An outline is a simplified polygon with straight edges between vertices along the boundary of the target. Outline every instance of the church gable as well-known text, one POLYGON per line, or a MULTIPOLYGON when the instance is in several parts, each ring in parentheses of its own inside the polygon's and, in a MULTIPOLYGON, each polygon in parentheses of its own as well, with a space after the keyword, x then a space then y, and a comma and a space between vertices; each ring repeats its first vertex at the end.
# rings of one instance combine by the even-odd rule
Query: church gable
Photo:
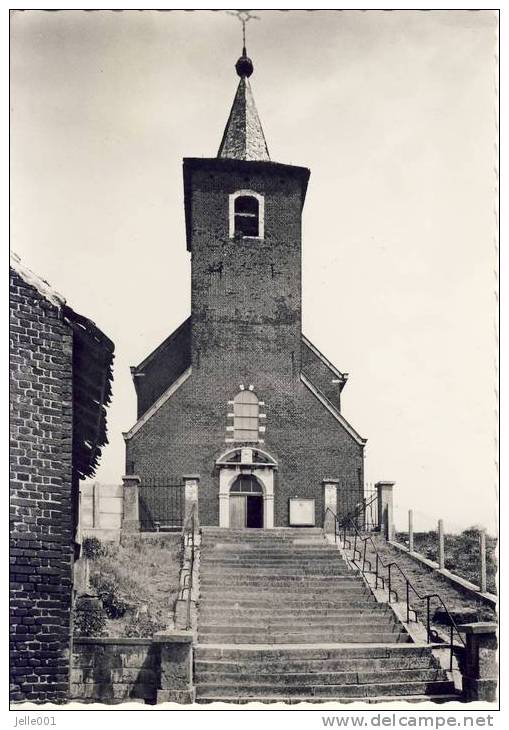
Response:
POLYGON ((137 415, 138 419, 152 407, 190 366, 191 362, 191 318, 189 317, 140 364, 131 368, 131 372, 137 395, 137 415))

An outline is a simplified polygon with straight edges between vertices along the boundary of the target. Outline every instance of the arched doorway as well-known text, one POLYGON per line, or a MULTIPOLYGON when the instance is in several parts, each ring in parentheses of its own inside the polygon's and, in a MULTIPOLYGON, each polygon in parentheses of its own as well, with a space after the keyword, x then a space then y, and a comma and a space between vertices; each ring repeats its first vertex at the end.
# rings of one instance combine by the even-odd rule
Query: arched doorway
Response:
POLYGON ((230 515, 230 527, 235 528, 262 528, 264 524, 263 516, 264 512, 263 489, 257 478, 251 474, 241 474, 235 480, 230 488, 230 497, 229 501, 230 515))

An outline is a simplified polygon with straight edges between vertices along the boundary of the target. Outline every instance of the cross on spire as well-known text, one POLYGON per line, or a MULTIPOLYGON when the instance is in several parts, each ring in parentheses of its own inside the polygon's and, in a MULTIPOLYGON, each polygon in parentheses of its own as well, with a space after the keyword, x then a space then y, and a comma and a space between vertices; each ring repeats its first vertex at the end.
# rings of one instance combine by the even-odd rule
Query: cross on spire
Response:
POLYGON ((242 24, 243 50, 243 56, 247 56, 246 47, 246 24, 251 20, 260 20, 259 16, 253 15, 250 10, 244 9, 240 10, 236 10, 232 11, 228 10, 226 12, 231 15, 237 18, 242 24))
POLYGON ((258 115, 248 79, 252 74, 254 69, 253 64, 246 51, 245 26, 251 20, 259 20, 258 16, 252 15, 249 10, 239 10, 235 11, 225 11, 237 18, 242 23, 243 37, 243 46, 242 55, 237 61, 235 67, 240 80, 217 156, 221 158, 248 160, 270 161, 270 159, 263 131, 258 115))

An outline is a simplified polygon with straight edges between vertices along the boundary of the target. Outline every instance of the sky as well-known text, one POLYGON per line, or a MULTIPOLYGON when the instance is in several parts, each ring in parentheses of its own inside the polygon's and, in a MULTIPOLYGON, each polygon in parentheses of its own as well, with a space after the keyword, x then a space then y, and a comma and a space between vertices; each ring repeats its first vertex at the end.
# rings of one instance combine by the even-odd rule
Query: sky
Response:
MULTIPOLYGON (((366 439, 366 481, 394 480, 396 527, 405 527, 408 508, 414 509, 414 529, 432 529, 440 517, 449 532, 481 524, 494 534, 497 521, 497 298, 497 14, 493 11, 259 11, 247 27, 248 49, 255 68, 251 84, 272 160, 311 168, 311 177, 303 217, 303 332, 350 379, 342 394, 342 413, 366 439)), ((119 484, 125 468, 123 435, 136 421, 136 401, 128 366, 137 364, 186 318, 190 311, 190 261, 185 243, 182 174, 182 157, 216 156, 238 80, 233 67, 241 49, 240 24, 226 12, 196 11, 14 12, 11 17, 11 246, 25 264, 51 283, 75 310, 95 321, 116 345, 113 398, 108 414, 109 440, 94 481, 119 484)))

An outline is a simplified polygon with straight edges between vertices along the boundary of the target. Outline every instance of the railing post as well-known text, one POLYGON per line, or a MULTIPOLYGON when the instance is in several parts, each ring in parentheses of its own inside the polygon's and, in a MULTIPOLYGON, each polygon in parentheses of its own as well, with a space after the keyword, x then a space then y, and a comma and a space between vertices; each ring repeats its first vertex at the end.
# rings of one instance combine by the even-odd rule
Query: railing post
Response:
POLYGON ((443 520, 439 518, 438 523, 438 538, 439 546, 438 544, 439 569, 442 570, 445 568, 445 552, 444 535, 443 520))
POLYGON ((123 483, 123 501, 122 532, 140 532, 139 507, 139 493, 140 477, 135 475, 127 475, 122 477, 123 483))
POLYGON ((337 515, 337 487, 340 481, 336 479, 327 478, 322 480, 324 499, 324 521, 323 525, 325 532, 331 534, 336 531, 336 523, 334 515, 337 515))
POLYGON ((394 482, 384 481, 376 482, 376 486, 378 493, 378 525, 380 532, 388 540, 393 540, 394 536, 393 505, 393 492, 394 482))
POLYGON ((413 511, 411 508, 408 512, 408 518, 409 540, 409 552, 412 553, 414 549, 414 544, 413 521, 413 511))
POLYGON ((487 580, 486 557, 486 531, 483 527, 480 532, 480 589, 481 593, 485 593, 487 590, 487 580))
POLYGON ((392 564, 390 563, 388 566, 388 585, 389 601, 387 602, 391 603, 392 590, 391 589, 391 568, 392 564))
POLYGON ((183 475, 184 489, 184 525, 186 525, 188 521, 194 506, 195 506, 195 525, 197 528, 199 524, 198 515, 198 487, 200 479, 199 475, 194 474, 194 475, 183 475))
POLYGON ((378 571, 379 565, 379 556, 377 551, 376 553, 376 562, 375 581, 375 589, 379 588, 378 587, 378 580, 379 574, 378 576, 379 570, 378 571))
POLYGON ((409 597, 409 582, 407 578, 406 580, 406 593, 407 613, 407 622, 408 624, 410 620, 410 616, 409 597))
POLYGON ((426 596, 427 606, 427 643, 430 643, 431 628, 430 623, 430 596, 426 596))

